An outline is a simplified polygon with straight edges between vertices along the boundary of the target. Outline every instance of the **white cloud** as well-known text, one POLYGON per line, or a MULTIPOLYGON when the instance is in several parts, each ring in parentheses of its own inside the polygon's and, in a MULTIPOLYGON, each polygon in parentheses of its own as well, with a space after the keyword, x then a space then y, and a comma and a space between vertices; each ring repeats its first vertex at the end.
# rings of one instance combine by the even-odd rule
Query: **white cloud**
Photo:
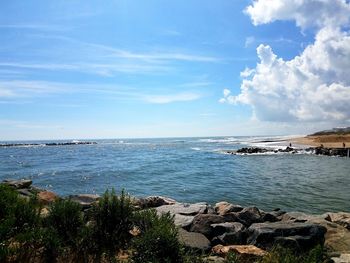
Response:
POLYGON ((314 27, 321 28, 325 26, 340 26, 349 23, 350 15, 349 17, 350 8, 349 4, 344 0, 266 0, 255 0, 252 5, 248 6, 245 11, 251 18, 254 25, 265 24, 278 20, 294 20, 298 26, 304 29, 310 27, 314 27))
POLYGON ((184 92, 182 93, 173 94, 167 95, 154 95, 144 96, 144 101, 155 104, 166 104, 176 102, 183 102, 196 100, 202 97, 200 96, 202 95, 195 93, 184 92))
POLYGON ((316 11, 319 3, 320 15, 327 26, 323 26, 320 21, 314 21, 316 26, 322 26, 316 34, 314 43, 307 46, 301 54, 290 60, 284 60, 275 54, 270 46, 261 44, 257 49, 257 54, 260 60, 255 69, 251 71, 246 69, 240 74, 243 78, 240 94, 236 96, 230 94, 225 91, 221 101, 233 104, 240 103, 247 104, 252 106, 254 116, 261 120, 274 121, 330 121, 344 122, 350 120, 350 75, 348 70, 350 66, 350 34, 337 26, 339 21, 346 23, 347 19, 341 17, 345 13, 350 14, 349 4, 339 0, 334 0, 334 6, 330 6, 330 1, 270 1, 260 0, 254 2, 252 6, 248 7, 247 11, 255 24, 266 23, 279 19, 294 19, 302 27, 310 25, 312 20, 316 19, 313 12, 307 13, 311 2, 316 11), (332 21, 336 18, 332 13, 335 9, 340 15, 338 22, 332 21), (265 16, 261 11, 266 8, 265 16))

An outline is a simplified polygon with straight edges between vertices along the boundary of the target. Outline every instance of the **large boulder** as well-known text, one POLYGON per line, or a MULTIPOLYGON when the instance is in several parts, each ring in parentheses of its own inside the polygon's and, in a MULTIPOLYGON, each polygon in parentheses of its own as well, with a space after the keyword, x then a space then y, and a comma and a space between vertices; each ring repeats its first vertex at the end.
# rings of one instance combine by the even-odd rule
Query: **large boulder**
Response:
POLYGON ((273 223, 257 223, 253 224, 248 228, 247 233, 248 237, 246 242, 249 244, 255 245, 264 249, 273 247, 274 245, 279 244, 283 246, 290 246, 298 250, 308 250, 314 247, 315 245, 324 243, 325 239, 326 228, 318 224, 306 223, 284 222, 275 222, 273 223))
POLYGON ((38 201, 42 204, 47 205, 53 202, 59 198, 56 194, 50 191, 42 191, 37 194, 38 201))
POLYGON ((204 251, 209 251, 211 247, 210 245, 210 241, 202 234, 201 233, 189 232, 185 230, 180 228, 178 237, 181 243, 186 247, 197 250, 204 251))
POLYGON ((218 245, 214 247, 213 246, 212 252, 217 255, 224 256, 226 257, 229 253, 234 253, 239 261, 240 262, 256 262, 267 254, 267 252, 255 246, 251 245, 232 245, 228 246, 218 245))
POLYGON ((177 202, 173 199, 167 197, 157 196, 149 196, 149 197, 137 199, 135 203, 135 205, 139 206, 142 209, 160 207, 158 206, 168 205, 172 205, 176 203, 177 202))
POLYGON ((25 179, 15 180, 9 179, 7 179, 3 181, 3 183, 12 187, 16 189, 20 189, 29 188, 31 186, 32 182, 32 180, 25 179))
POLYGON ((216 213, 220 215, 224 215, 231 212, 239 212, 244 209, 243 208, 242 206, 233 204, 223 201, 224 202, 219 202, 215 204, 214 208, 216 213))
POLYGON ((243 244, 245 241, 245 232, 244 232, 246 228, 240 223, 238 222, 224 222, 226 223, 213 224, 211 225, 212 229, 212 232, 215 237, 212 239, 212 243, 215 244, 231 245, 236 244, 243 244))
POLYGON ((238 218, 241 223, 248 227, 252 224, 254 223, 258 223, 263 222, 263 215, 260 210, 256 207, 246 207, 240 212, 236 213, 237 218, 238 218))
POLYGON ((155 208, 158 213, 168 213, 168 212, 173 215, 178 214, 184 215, 187 216, 194 216, 198 214, 202 214, 207 213, 208 208, 208 204, 203 202, 199 203, 192 204, 182 203, 176 203, 172 205, 166 205, 160 206, 155 208))
POLYGON ((179 214, 175 214, 174 219, 174 224, 179 227, 186 229, 189 229, 194 219, 194 216, 187 216, 179 214))
POLYGON ((331 251, 342 253, 350 253, 350 231, 344 227, 336 223, 330 222, 328 217, 328 213, 321 215, 309 215, 304 213, 296 212, 290 212, 282 216, 283 220, 287 222, 304 222, 321 225, 327 229, 325 236, 325 246, 331 251))
POLYGON ((327 213, 326 220, 343 226, 349 230, 350 230, 350 213, 340 212, 336 213, 327 213))
POLYGON ((72 201, 79 203, 82 207, 83 209, 87 209, 91 207, 95 202, 97 202, 100 197, 99 195, 95 194, 80 194, 76 195, 70 195, 69 198, 72 201))
POLYGON ((197 214, 199 215, 195 216, 191 226, 190 229, 191 232, 196 232, 204 234, 207 237, 211 239, 214 236, 212 224, 224 223, 225 221, 224 217, 220 216, 221 215, 205 214, 197 214))

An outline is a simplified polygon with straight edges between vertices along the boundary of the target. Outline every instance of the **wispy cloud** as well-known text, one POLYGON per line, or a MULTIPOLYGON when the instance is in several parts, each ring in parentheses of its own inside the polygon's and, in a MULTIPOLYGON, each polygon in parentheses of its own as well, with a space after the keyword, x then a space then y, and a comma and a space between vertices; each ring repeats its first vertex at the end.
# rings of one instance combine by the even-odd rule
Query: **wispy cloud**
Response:
POLYGON ((69 29, 72 29, 72 27, 70 27, 59 25, 41 24, 0 24, 0 29, 20 29, 27 30, 46 31, 65 31, 69 29))
POLYGON ((149 103, 158 104, 166 104, 176 102, 180 102, 193 101, 198 99, 202 97, 202 95, 201 94, 185 92, 184 93, 180 93, 165 95, 152 95, 144 96, 144 100, 149 103))
MULTIPOLYGON (((102 44, 85 42, 63 36, 47 35, 36 34, 31 36, 39 43, 40 38, 56 42, 48 49, 39 50, 37 49, 31 54, 35 54, 36 60, 23 59, 9 60, 0 62, 0 70, 11 70, 22 69, 79 72, 107 77, 111 77, 121 73, 132 74, 162 74, 172 72, 178 68, 178 62, 191 63, 218 63, 224 61, 219 57, 196 54, 189 52, 182 52, 169 49, 155 50, 151 50, 139 52, 133 50, 123 49, 102 44), (66 54, 63 56, 58 57, 58 54, 66 54)), ((11 53, 16 54, 16 49, 11 53)))

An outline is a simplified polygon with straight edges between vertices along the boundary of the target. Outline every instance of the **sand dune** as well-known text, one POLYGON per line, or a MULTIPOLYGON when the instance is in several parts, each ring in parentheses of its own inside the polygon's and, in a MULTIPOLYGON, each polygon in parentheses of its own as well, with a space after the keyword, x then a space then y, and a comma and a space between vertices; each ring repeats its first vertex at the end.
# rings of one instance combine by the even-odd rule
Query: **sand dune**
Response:
POLYGON ((343 143, 345 143, 345 147, 350 147, 350 134, 343 135, 333 134, 331 135, 327 135, 311 136, 307 136, 293 139, 292 142, 293 143, 297 144, 314 146, 316 147, 322 145, 327 148, 341 148, 343 147, 343 143))

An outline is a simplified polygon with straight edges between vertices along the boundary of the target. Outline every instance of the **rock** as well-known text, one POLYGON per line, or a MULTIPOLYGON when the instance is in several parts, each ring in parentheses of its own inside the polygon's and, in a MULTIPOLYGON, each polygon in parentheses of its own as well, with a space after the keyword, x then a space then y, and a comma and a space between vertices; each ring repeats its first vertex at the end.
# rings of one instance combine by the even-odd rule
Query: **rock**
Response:
POLYGON ((4 180, 3 183, 10 186, 15 188, 16 189, 20 189, 29 188, 32 183, 32 181, 31 180, 23 179, 18 180, 14 180, 8 179, 10 180, 4 180))
POLYGON ((274 211, 270 212, 263 212, 262 215, 262 221, 265 222, 274 222, 281 221, 282 217, 282 215, 286 213, 287 212, 279 211, 274 211))
POLYGON ((304 213, 294 212, 283 215, 283 220, 296 221, 301 221, 321 225, 327 229, 325 236, 325 246, 332 251, 343 253, 350 253, 350 231, 344 227, 338 224, 326 220, 324 219, 328 217, 328 213, 323 215, 309 215, 304 213))
POLYGON ((252 224, 254 223, 258 223, 263 222, 263 216, 258 208, 254 207, 246 207, 248 208, 244 208, 241 212, 237 213, 236 214, 240 222, 244 224, 244 225, 248 227, 252 224))
POLYGON ((205 214, 197 214, 199 215, 195 216, 190 229, 191 232, 196 232, 204 234, 207 237, 211 239, 213 236, 213 229, 211 225, 214 224, 220 223, 224 223, 225 219, 221 216, 219 215, 205 214))
POLYGON ((185 229, 189 229, 189 228, 192 223, 194 219, 194 216, 187 216, 179 214, 175 214, 174 219, 174 223, 175 225, 185 229))
POLYGON ((185 245, 184 246, 194 249, 202 251, 206 251, 210 250, 211 246, 210 245, 210 241, 202 234, 201 233, 189 232, 181 228, 179 230, 179 235, 178 237, 181 243, 185 245))
POLYGON ((42 208, 40 212, 40 216, 43 218, 45 218, 49 215, 49 211, 47 207, 43 207, 45 208, 42 208))
POLYGON ((47 205, 53 202, 59 198, 55 193, 48 191, 42 191, 37 194, 38 201, 42 204, 47 205))
POLYGON ((297 248, 303 251, 306 251, 312 248, 318 244, 323 244, 325 239, 326 228, 317 224, 307 223, 283 222, 275 222, 273 223, 257 223, 253 224, 248 228, 247 233, 248 237, 246 242, 249 244, 255 245, 264 249, 269 248, 276 244, 287 245, 292 245, 297 248))
POLYGON ((149 208, 153 208, 165 205, 172 205, 176 203, 177 202, 173 199, 165 197, 159 196, 150 196, 148 197, 139 199, 136 201, 136 205, 140 206, 142 209, 149 208))
POLYGON ((236 254, 237 258, 239 262, 255 262, 263 257, 267 254, 267 252, 255 246, 251 245, 234 245, 226 246, 218 245, 214 247, 213 247, 212 251, 213 253, 218 255, 225 256, 226 257, 230 252, 236 254))
POLYGON ((350 230, 350 213, 340 212, 336 213, 327 213, 326 220, 343 226, 349 230, 350 230))
POLYGON ((178 214, 189 216, 194 216, 198 214, 202 214, 206 213, 208 208, 208 204, 203 202, 201 203, 190 204, 184 203, 176 203, 172 205, 166 205, 160 206, 155 208, 158 213, 166 213, 168 212, 173 215, 178 214))
POLYGON ((265 153, 269 151, 268 149, 256 147, 246 147, 239 149, 235 152, 241 154, 246 154, 261 153, 265 153))
POLYGON ((239 212, 244 209, 243 208, 242 206, 236 205, 223 201, 223 202, 216 203, 214 207, 216 213, 220 215, 224 215, 231 212, 239 212))
POLYGON ((31 191, 25 188, 23 189, 17 189, 17 191, 20 195, 28 197, 31 197, 33 194, 31 191))
POLYGON ((224 263, 226 262, 224 258, 217 256, 207 256, 209 257, 204 257, 203 259, 203 263, 224 263))
POLYGON ((330 258, 332 259, 334 263, 350 263, 350 254, 340 254, 339 257, 334 257, 330 258))
POLYGON ((93 204, 93 203, 97 202, 100 197, 99 195, 95 194, 81 194, 77 195, 71 195, 70 194, 69 199, 80 204, 84 210, 85 209, 90 208, 93 204))
POLYGON ((221 244, 226 245, 241 244, 245 242, 245 228, 241 223, 237 222, 224 222, 226 223, 213 224, 211 225, 213 234, 215 236, 213 240, 212 241, 213 244, 221 244))

